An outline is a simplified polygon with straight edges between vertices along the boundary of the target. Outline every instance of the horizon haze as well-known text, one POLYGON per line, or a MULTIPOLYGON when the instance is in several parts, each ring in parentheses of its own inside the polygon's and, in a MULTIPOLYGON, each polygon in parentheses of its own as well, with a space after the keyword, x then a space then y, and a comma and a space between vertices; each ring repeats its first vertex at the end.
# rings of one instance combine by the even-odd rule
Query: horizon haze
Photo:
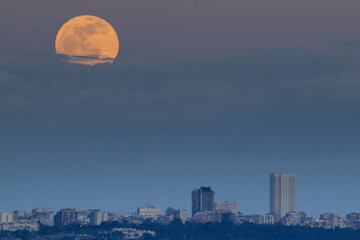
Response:
POLYGON ((202 186, 211 186, 215 193, 215 201, 237 201, 239 212, 264 214, 269 212, 269 174, 273 172, 290 172, 296 175, 295 209, 316 218, 320 213, 331 212, 343 216, 351 212, 360 212, 360 193, 358 189, 360 161, 360 1, 327 0, 292 2, 283 0, 265 1, 212 0, 182 1, 157 0, 142 2, 129 0, 119 1, 71 0, 53 1, 42 0, 26 1, 3 0, 0 4, 0 141, 0 188, 4 190, 0 200, 0 211, 29 210, 38 207, 58 208, 97 209, 126 213, 135 212, 137 207, 148 203, 164 210, 168 207, 191 209, 191 191, 202 186), (55 38, 60 27, 70 19, 81 15, 94 15, 106 20, 116 31, 119 41, 118 55, 112 64, 101 64, 86 66, 69 63, 55 52, 55 38))

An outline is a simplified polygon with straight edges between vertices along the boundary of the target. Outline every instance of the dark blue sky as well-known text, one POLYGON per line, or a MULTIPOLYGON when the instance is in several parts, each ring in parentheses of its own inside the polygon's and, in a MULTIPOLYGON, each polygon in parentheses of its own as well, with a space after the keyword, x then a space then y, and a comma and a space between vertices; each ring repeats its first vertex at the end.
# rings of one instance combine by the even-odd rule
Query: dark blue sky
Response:
POLYGON ((269 173, 280 171, 296 173, 296 209, 314 216, 322 212, 334 212, 341 215, 359 210, 360 192, 357 187, 360 177, 359 123, 360 119, 360 32, 358 28, 360 3, 356 1, 325 1, 293 3, 286 1, 228 1, 220 3, 216 1, 150 1, 143 3, 132 1, 109 1, 105 3, 98 1, 55 1, 51 4, 47 1, 2 1, 0 5, 0 119, 0 188, 4 190, 0 202, 0 211, 27 210, 37 207, 73 207, 81 209, 98 208, 120 212, 134 212, 138 206, 148 203, 160 207, 190 208, 190 191, 202 185, 209 185, 214 188, 216 201, 230 200, 239 202, 239 212, 264 214, 268 212, 269 173), (83 66, 66 63, 54 54, 54 43, 57 30, 69 18, 83 14, 92 14, 104 18, 114 26, 120 38, 119 58, 111 65, 83 66))

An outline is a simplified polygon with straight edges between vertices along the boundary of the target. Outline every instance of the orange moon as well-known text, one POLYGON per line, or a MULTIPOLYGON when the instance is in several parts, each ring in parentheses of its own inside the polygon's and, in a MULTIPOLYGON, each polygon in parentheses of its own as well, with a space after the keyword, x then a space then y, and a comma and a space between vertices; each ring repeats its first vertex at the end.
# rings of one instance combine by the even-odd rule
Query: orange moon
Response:
POLYGON ((68 58, 67 62, 88 65, 93 65, 103 63, 112 63, 118 54, 119 46, 119 42, 118 37, 113 27, 107 22, 99 17, 88 15, 84 15, 75 17, 66 22, 60 29, 57 34, 55 44, 55 49, 57 54, 66 55, 68 58))

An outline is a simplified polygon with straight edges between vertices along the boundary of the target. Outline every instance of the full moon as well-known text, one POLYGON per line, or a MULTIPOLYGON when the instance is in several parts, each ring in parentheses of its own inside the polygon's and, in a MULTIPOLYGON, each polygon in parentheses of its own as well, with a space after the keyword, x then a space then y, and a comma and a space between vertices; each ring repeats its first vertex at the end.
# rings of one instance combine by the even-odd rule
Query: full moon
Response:
POLYGON ((57 54, 68 56, 68 62, 87 65, 93 65, 103 63, 112 63, 118 54, 119 44, 118 36, 112 26, 107 22, 99 17, 87 15, 73 17, 63 25, 58 32, 56 37, 55 48, 57 54))

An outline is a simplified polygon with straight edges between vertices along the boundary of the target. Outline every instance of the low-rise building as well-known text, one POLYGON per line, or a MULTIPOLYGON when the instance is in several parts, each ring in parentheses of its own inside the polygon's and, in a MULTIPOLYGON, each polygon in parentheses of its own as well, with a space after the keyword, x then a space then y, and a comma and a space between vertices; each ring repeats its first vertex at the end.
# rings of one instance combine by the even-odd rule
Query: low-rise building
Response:
POLYGON ((152 206, 146 206, 142 207, 139 207, 137 211, 137 214, 145 218, 150 218, 155 219, 162 214, 162 210, 160 208, 156 208, 152 206))
POLYGON ((191 219, 191 222, 202 223, 211 222, 215 222, 215 215, 214 213, 209 211, 210 212, 199 212, 194 215, 191 219))
POLYGON ((166 211, 165 217, 166 216, 170 217, 170 220, 173 221, 175 219, 180 219, 184 224, 187 221, 188 217, 187 210, 185 209, 176 209, 169 207, 166 211))
POLYGON ((227 223, 235 223, 236 219, 236 214, 235 214, 231 212, 216 211, 215 214, 215 220, 216 222, 227 223))
POLYGON ((183 222, 181 223, 185 223, 186 222, 188 218, 188 214, 186 209, 178 209, 177 211, 176 209, 175 215, 174 217, 179 219, 183 222))
POLYGON ((274 214, 267 214, 265 215, 260 217, 259 222, 259 224, 264 224, 271 225, 275 223, 275 218, 274 214))
POLYGON ((40 224, 48 226, 54 226, 54 219, 55 215, 53 211, 53 210, 46 208, 35 208, 37 209, 33 209, 30 216, 30 219, 35 221, 36 222, 40 222, 40 224))
POLYGON ((320 220, 324 220, 327 224, 326 224, 325 228, 333 228, 331 229, 340 228, 344 228, 344 222, 343 218, 332 213, 324 213, 320 215, 320 220))
POLYGON ((21 220, 27 218, 27 213, 23 211, 14 211, 13 215, 13 219, 14 221, 21 220))
POLYGON ((351 214, 347 214, 346 219, 346 221, 344 221, 344 225, 346 225, 346 227, 354 229, 360 229, 360 213, 349 213, 351 214))
POLYGON ((168 217, 175 216, 176 212, 176 209, 175 209, 171 207, 170 207, 166 209, 165 216, 170 216, 168 217))
POLYGON ((260 223, 260 219, 262 216, 258 214, 246 215, 239 214, 236 219, 236 223, 238 224, 242 224, 246 222, 251 223, 258 224, 260 223))
POLYGON ((306 214, 303 212, 299 212, 293 211, 288 213, 281 219, 282 226, 283 225, 290 226, 301 225, 302 221, 306 218, 306 214))
POLYGON ((0 230, 3 231, 21 231, 23 230, 32 232, 35 231, 39 231, 39 224, 36 222, 23 221, 19 221, 17 222, 5 223, 0 225, 0 230))
POLYGON ((237 214, 237 210, 238 206, 236 202, 231 202, 225 201, 227 202, 216 202, 215 205, 215 211, 217 212, 228 213, 237 214))

